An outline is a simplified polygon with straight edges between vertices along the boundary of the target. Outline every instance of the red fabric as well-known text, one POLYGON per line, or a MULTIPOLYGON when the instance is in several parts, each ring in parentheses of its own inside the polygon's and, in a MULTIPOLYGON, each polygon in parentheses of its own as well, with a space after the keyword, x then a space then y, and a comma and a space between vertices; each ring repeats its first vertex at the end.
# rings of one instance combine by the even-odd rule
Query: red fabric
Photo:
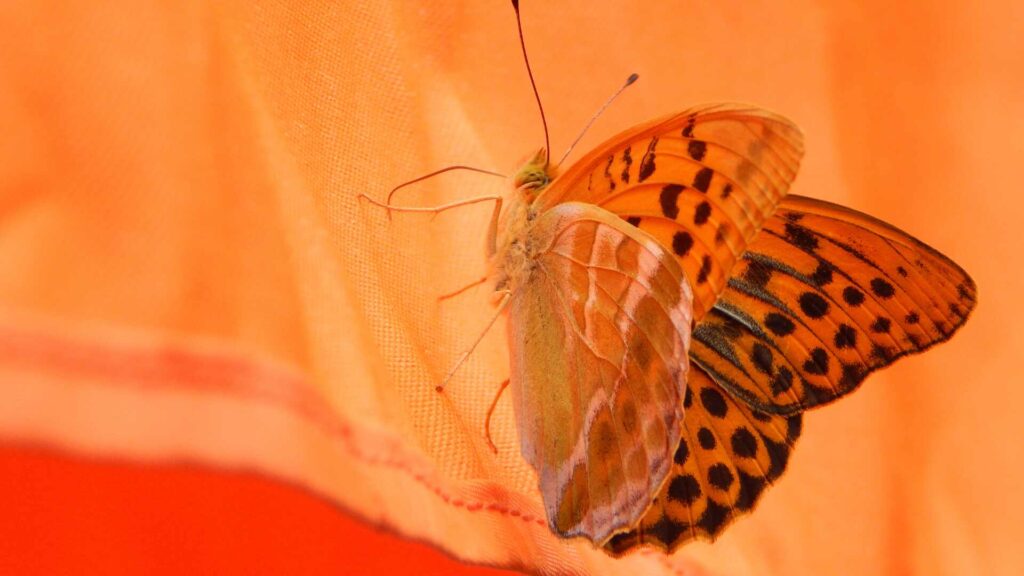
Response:
POLYGON ((371 527, 343 513, 337 506, 304 490, 249 473, 212 470, 183 464, 144 466, 132 463, 94 460, 58 454, 46 449, 0 445, 0 507, 5 521, 0 522, 0 574, 172 574, 195 573, 220 574, 405 574, 459 576, 498 576, 515 572, 461 563, 422 543, 406 540, 371 527))

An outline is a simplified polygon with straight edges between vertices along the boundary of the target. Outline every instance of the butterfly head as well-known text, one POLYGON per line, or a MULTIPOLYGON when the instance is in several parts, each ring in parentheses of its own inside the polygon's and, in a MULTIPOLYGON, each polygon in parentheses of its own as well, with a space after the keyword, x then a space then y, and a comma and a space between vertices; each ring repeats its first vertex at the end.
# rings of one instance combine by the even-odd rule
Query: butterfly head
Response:
POLYGON ((554 176, 550 167, 547 162, 547 154, 545 149, 541 148, 525 162, 516 174, 514 178, 514 185, 515 189, 520 190, 531 199, 539 192, 548 185, 554 176))

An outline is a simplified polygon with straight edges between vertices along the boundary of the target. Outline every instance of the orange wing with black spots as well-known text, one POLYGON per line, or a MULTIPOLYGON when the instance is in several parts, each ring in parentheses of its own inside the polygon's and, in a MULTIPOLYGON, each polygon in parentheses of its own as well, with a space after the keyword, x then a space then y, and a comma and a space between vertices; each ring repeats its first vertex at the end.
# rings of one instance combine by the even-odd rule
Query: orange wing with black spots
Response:
POLYGON ((905 355, 922 351, 947 339, 964 323, 977 301, 974 281, 954 262, 904 232, 864 214, 823 201, 794 196, 785 199, 744 254, 741 263, 709 314, 695 327, 690 357, 736 398, 765 413, 792 414, 829 402, 855 389, 867 375, 905 355))
POLYGON ((790 453, 801 432, 801 415, 782 416, 759 412, 736 400, 695 365, 691 365, 684 405, 686 411, 682 436, 674 456, 672 469, 668 480, 639 524, 628 532, 613 537, 604 548, 617 555, 641 544, 648 544, 670 551, 688 541, 696 539, 713 540, 735 519, 752 510, 766 488, 782 474, 788 462, 790 453))
POLYGON ((540 209, 570 200, 595 204, 620 216, 658 240, 677 257, 693 287, 695 318, 703 317, 725 286, 733 266, 787 191, 796 174, 803 151, 801 133, 790 121, 767 111, 734 105, 711 105, 697 108, 638 126, 602 144, 552 182, 535 203, 540 209))
POLYGON ((871 372, 887 365, 904 355, 921 351, 950 337, 963 324, 976 302, 975 285, 968 275, 949 259, 900 230, 858 212, 811 198, 787 196, 747 249, 714 306, 693 330, 683 432, 668 480, 637 527, 612 539, 605 547, 613 555, 644 543, 670 551, 691 539, 713 540, 735 519, 753 509, 766 488, 782 474, 801 431, 801 411, 832 400, 852 390, 871 372))

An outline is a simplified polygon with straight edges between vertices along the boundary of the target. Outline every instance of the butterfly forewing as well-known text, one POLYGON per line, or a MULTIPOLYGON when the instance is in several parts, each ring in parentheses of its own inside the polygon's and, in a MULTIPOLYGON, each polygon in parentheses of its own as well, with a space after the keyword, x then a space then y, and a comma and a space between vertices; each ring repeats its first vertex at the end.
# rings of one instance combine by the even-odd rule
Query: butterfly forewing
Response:
POLYGON ((753 509, 766 487, 782 474, 788 462, 790 453, 801 432, 801 415, 783 416, 760 413, 733 398, 697 366, 692 365, 685 400, 686 411, 682 437, 673 456, 673 466, 668 480, 639 524, 630 531, 613 537, 604 548, 613 553, 621 553, 641 544, 649 544, 669 551, 693 539, 713 540, 732 520, 753 509))
POLYGON ((559 177, 537 202, 541 205, 553 205, 566 200, 589 202, 605 208, 652 235, 679 260, 694 289, 695 316, 700 319, 723 289, 731 270, 750 241, 784 195, 796 173, 802 153, 802 140, 798 129, 786 119, 761 110, 724 105, 698 108, 635 128, 598 147, 559 177))
POLYGON ((637 523, 667 476, 679 438, 688 363, 689 333, 692 321, 691 294, 677 262, 651 238, 604 210, 581 203, 565 203, 541 214, 529 230, 528 239, 538 250, 529 268, 513 288, 509 319, 512 387, 523 455, 539 473, 540 488, 552 529, 563 536, 585 535, 597 544, 637 523))
POLYGON ((762 411, 790 414, 832 401, 854 389, 867 375, 905 355, 923 350, 952 336, 975 305, 975 285, 969 276, 949 259, 905 233, 856 211, 811 198, 789 197, 780 204, 777 214, 767 220, 761 234, 752 242, 713 310, 695 328, 691 358, 732 394, 762 411))

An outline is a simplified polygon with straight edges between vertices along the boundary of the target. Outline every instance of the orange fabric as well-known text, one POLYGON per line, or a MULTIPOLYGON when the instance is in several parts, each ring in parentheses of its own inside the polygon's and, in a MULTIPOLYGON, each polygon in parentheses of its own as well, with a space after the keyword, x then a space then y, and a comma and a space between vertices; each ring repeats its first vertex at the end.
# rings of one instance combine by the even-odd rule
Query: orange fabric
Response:
MULTIPOLYGON (((615 561, 579 542, 558 542, 545 528, 534 476, 518 455, 510 404, 499 403, 492 431, 501 453, 491 457, 481 433, 485 407, 508 369, 502 325, 484 341, 442 398, 432 389, 491 314, 483 288, 441 305, 434 298, 481 275, 487 207, 466 208, 433 219, 399 215, 393 222, 355 197, 361 191, 379 198, 396 183, 453 162, 509 171, 542 140, 506 2, 242 3, 145 5, 111 0, 78 7, 9 2, 0 8, 0 434, 8 442, 39 445, 89 458, 245 471, 306 488, 354 515, 473 561, 553 574, 574 573, 1014 573, 1024 562, 1017 519, 1024 503, 1017 487, 1024 460, 1011 410, 1024 399, 1016 353, 1024 347, 1016 316, 1022 283, 1018 160, 1021 154, 1024 52, 1010 24, 1024 17, 1020 3, 873 2, 611 6, 580 1, 523 3, 524 26, 557 153, 631 71, 642 76, 585 137, 581 150, 626 126, 700 102, 736 99, 756 103, 792 117, 805 131, 807 156, 793 192, 847 204, 897 224, 948 254, 975 277, 982 304, 952 342, 873 377, 853 397, 810 414, 787 473, 751 517, 738 522, 715 545, 691 545, 669 558, 646 552, 615 561)), ((504 183, 473 175, 446 175, 400 194, 401 201, 422 205, 502 190, 504 183)), ((251 502, 246 513, 260 523, 260 505, 251 502)))

